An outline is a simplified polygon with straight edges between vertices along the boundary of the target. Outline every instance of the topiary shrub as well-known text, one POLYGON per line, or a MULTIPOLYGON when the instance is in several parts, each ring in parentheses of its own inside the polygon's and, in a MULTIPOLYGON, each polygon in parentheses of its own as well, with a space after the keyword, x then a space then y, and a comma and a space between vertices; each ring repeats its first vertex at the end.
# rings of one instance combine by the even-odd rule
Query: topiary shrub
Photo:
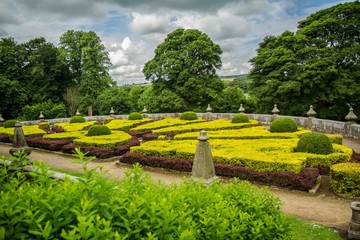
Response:
POLYGON ((249 122, 249 120, 248 116, 247 116, 243 114, 239 114, 235 115, 232 119, 232 123, 244 123, 249 122))
POLYGON ((6 120, 4 123, 4 128, 10 128, 14 127, 17 120, 13 119, 9 120, 6 120))
POLYGON ((82 123, 86 122, 85 118, 81 116, 73 116, 72 118, 71 116, 70 123, 82 123))
POLYGON ((129 114, 128 119, 129 120, 139 120, 143 119, 143 117, 141 113, 137 112, 133 112, 129 114))
POLYGON ((289 118, 279 118, 272 122, 270 126, 270 132, 293 132, 297 131, 297 125, 295 121, 293 119, 289 118))
POLYGON ((104 125, 93 125, 89 128, 87 136, 88 135, 89 136, 110 135, 111 133, 111 131, 109 127, 104 125))
POLYGON ((185 120, 196 120, 198 118, 195 112, 189 111, 188 112, 184 112, 180 115, 180 119, 185 120))
POLYGON ((331 141, 325 134, 317 133, 304 133, 306 134, 302 134, 298 142, 296 149, 296 151, 301 152, 313 153, 318 154, 329 154, 333 152, 333 146, 331 141))

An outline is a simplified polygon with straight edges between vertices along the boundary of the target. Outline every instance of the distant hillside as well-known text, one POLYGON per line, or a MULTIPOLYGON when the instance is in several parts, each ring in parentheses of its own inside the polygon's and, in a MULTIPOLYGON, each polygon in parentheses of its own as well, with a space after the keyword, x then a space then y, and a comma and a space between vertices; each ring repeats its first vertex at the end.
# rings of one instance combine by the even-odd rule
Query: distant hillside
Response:
POLYGON ((234 75, 220 76, 221 79, 231 79, 242 78, 246 78, 248 74, 241 74, 237 75, 234 75))

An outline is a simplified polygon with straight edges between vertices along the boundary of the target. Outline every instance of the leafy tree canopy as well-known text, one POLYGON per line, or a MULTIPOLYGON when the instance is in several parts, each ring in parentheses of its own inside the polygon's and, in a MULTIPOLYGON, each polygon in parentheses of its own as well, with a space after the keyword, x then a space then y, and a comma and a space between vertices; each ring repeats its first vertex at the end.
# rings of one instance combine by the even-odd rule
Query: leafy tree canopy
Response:
POLYGON ((216 97, 217 93, 222 91, 224 85, 216 73, 216 69, 220 68, 222 64, 220 56, 222 51, 219 45, 213 43, 207 35, 197 30, 191 29, 186 30, 182 29, 177 29, 169 34, 164 41, 156 48, 154 58, 148 61, 145 65, 143 71, 145 78, 153 83, 153 89, 158 96, 165 89, 175 94, 182 99, 183 99, 189 108, 199 107, 203 107, 216 97))
POLYGON ((81 102, 83 107, 92 105, 99 94, 108 87, 114 84, 109 75, 109 69, 111 65, 108 54, 105 50, 105 46, 101 43, 101 39, 92 31, 87 32, 83 31, 79 31, 69 30, 61 36, 60 43, 63 59, 64 57, 66 63, 70 66, 71 75, 73 80, 78 84, 78 88, 82 97, 81 102))
POLYGON ((356 111, 360 113, 360 97, 358 93, 360 89, 359 79, 360 75, 359 57, 360 53, 360 3, 356 1, 337 5, 333 7, 319 11, 298 24, 298 29, 296 33, 286 31, 279 36, 267 36, 259 45, 256 56, 250 60, 253 67, 249 76, 252 80, 251 89, 258 99, 258 112, 270 112, 273 104, 277 103, 283 115, 304 115, 312 104, 320 117, 343 120, 348 111, 350 105, 354 107, 356 111))

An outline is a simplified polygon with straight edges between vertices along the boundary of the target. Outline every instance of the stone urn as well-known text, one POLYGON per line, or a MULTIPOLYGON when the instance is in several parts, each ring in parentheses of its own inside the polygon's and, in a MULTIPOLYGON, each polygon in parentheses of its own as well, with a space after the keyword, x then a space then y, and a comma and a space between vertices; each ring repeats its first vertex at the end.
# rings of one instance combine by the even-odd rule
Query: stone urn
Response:
POLYGON ((351 239, 360 239, 360 202, 356 201, 351 203, 350 207, 352 210, 352 215, 350 225, 348 229, 348 238, 351 239))

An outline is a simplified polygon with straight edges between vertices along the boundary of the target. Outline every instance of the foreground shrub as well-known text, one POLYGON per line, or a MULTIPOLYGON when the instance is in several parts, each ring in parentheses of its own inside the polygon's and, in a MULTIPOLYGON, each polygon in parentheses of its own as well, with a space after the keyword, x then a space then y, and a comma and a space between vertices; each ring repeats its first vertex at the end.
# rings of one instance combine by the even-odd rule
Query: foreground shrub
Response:
POLYGON ((13 119, 9 120, 6 120, 4 123, 4 128, 13 128, 15 125, 17 120, 13 119))
POLYGON ((243 114, 239 114, 235 115, 232 119, 232 123, 245 123, 249 122, 249 120, 248 116, 247 116, 243 114))
POLYGON ((129 120, 139 120, 143 119, 143 117, 141 113, 137 112, 133 112, 129 114, 128 119, 129 120))
POLYGON ((273 121, 270 126, 270 131, 273 132, 293 132, 297 131, 297 125, 295 121, 293 119, 289 118, 280 118, 273 121))
POLYGON ((82 123, 86 122, 86 119, 84 117, 80 116, 73 116, 72 118, 71 116, 70 123, 82 123))
POLYGON ((296 151, 300 152, 304 152, 318 154, 329 154, 333 152, 333 146, 331 141, 325 134, 317 133, 306 133, 302 135, 301 136, 296 147, 296 151))
POLYGON ((0 231, 5 239, 37 239, 41 238, 56 239, 189 239, 288 239, 289 229, 289 223, 287 218, 280 210, 281 201, 269 192, 253 186, 247 182, 234 181, 225 185, 216 183, 206 187, 200 182, 185 181, 178 185, 154 184, 149 176, 136 165, 133 170, 126 172, 123 181, 112 181, 105 179, 92 171, 86 172, 83 180, 75 182, 68 179, 60 182, 48 179, 44 172, 38 177, 34 176, 32 181, 26 181, 26 175, 21 173, 9 175, 10 179, 0 176, 0 231))
POLYGON ((184 112, 180 115, 180 119, 183 120, 196 120, 198 118, 196 113, 191 111, 187 111, 189 112, 184 112))
POLYGON ((348 196, 355 197, 360 197, 360 164, 358 163, 341 163, 332 166, 330 171, 331 177, 331 185, 334 191, 348 196))
POLYGON ((90 136, 94 136, 107 135, 111 134, 111 131, 108 126, 102 125, 91 125, 89 129, 87 135, 90 136))

